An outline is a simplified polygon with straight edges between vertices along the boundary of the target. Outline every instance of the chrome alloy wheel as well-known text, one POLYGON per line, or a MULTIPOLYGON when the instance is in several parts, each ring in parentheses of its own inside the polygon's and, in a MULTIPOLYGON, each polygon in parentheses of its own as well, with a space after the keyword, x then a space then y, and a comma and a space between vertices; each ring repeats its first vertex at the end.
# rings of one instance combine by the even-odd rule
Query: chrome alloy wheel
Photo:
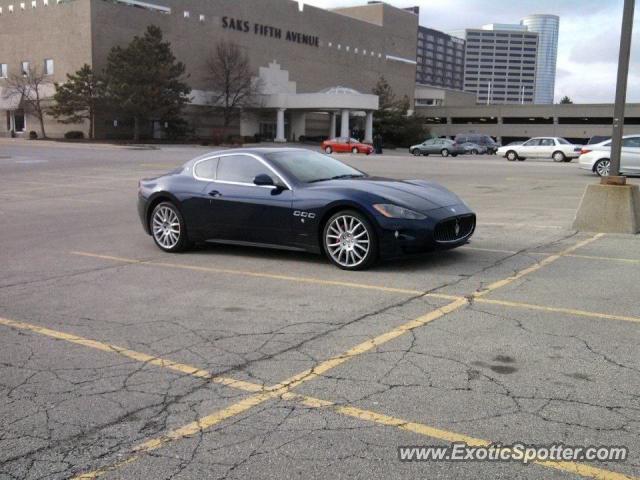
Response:
POLYGON ((161 247, 168 250, 174 248, 178 243, 180 241, 181 231, 180 221, 175 211, 171 208, 167 206, 162 206, 154 212, 152 223, 152 230, 154 238, 161 247))
POLYGON ((371 240, 369 232, 363 223, 356 217, 349 215, 343 215, 334 219, 327 229, 326 237, 325 241, 328 252, 334 261, 343 267, 352 268, 358 266, 366 259, 371 247, 371 240))
POLYGON ((595 170, 597 174, 601 177, 604 177, 609 176, 610 170, 610 160, 603 159, 598 161, 595 166, 595 170))

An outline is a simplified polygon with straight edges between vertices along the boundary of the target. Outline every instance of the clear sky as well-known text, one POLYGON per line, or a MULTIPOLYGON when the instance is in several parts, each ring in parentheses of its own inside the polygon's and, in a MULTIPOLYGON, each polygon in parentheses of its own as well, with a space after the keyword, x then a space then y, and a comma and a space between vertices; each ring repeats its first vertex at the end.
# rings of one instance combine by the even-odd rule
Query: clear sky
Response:
MULTIPOLYGON (((445 31, 476 27, 489 23, 517 23, 525 15, 537 13, 560 15, 560 33, 555 96, 557 101, 566 94, 576 103, 599 103, 612 102, 614 98, 623 0, 387 0, 387 2, 398 7, 420 6, 420 25, 445 31)), ((640 2, 637 1, 627 98, 627 102, 640 102, 640 20, 640 2)), ((365 4, 367 0, 305 0, 304 3, 324 8, 365 4)))

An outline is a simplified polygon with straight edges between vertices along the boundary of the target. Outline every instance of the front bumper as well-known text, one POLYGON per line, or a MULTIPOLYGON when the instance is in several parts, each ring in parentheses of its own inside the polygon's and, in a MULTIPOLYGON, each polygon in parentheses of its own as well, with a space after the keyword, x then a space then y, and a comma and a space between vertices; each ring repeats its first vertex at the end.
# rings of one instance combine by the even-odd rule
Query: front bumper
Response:
POLYGON ((378 230, 380 254, 381 258, 391 258, 409 254, 421 253, 436 250, 450 249, 466 244, 474 233, 476 224, 476 215, 464 203, 429 211, 425 220, 392 219, 381 216, 376 216, 378 230))

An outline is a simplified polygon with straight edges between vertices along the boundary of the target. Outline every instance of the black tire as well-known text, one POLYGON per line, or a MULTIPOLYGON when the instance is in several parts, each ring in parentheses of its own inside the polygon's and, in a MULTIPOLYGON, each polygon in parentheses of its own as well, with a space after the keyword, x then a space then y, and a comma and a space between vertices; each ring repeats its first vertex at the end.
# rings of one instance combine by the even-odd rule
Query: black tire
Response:
POLYGON ((450 152, 449 151, 449 150, 445 148, 441 150, 441 156, 444 157, 448 157, 450 152))
POLYGON ((515 161, 519 159, 518 153, 510 149, 505 155, 505 156, 508 161, 515 161))
POLYGON ((564 162, 567 163, 571 163, 573 160, 573 158, 565 158, 564 162))
POLYGON ((421 155, 421 151, 417 148, 415 149, 414 149, 410 152, 415 156, 419 156, 421 155))
POLYGON ((566 161, 566 157, 563 152, 559 151, 557 151, 552 154, 552 158, 554 162, 559 163, 564 162, 566 161))
POLYGON ((171 253, 175 253, 184 251, 191 247, 191 243, 188 237, 185 222, 178 208, 172 202, 164 201, 155 206, 149 218, 149 230, 154 241, 161 250, 171 253), (174 215, 177 222, 171 223, 166 216, 167 220, 161 224, 157 223, 168 211, 174 215), (176 223, 179 227, 176 241, 170 240, 168 231, 174 232, 176 223), (173 225, 174 229, 170 229, 173 225))
POLYGON ((325 153, 330 154, 334 151, 333 150, 331 146, 328 146, 324 149, 325 153))
POLYGON ((353 147, 351 151, 352 151, 353 154, 358 154, 359 152, 358 153, 358 149, 357 147, 353 147))
POLYGON ((600 159, 594 164, 593 171, 596 174, 601 177, 606 176, 608 176, 610 172, 610 159, 600 159))
POLYGON ((452 157, 456 157, 459 155, 456 153, 452 153, 451 155, 452 157))
POLYGON ((526 160, 526 157, 518 157, 518 161, 519 161, 521 162, 526 160))
POLYGON ((322 235, 322 242, 323 250, 327 258, 336 266, 341 269, 351 271, 364 270, 369 268, 377 262, 378 258, 378 240, 376 236, 375 230, 367 218, 359 212, 354 210, 342 210, 331 216, 324 225, 322 235), (352 217, 358 220, 365 230, 366 228, 369 241, 369 246, 367 251, 361 261, 354 265, 346 265, 337 261, 330 251, 330 247, 329 242, 332 241, 330 235, 335 235, 335 230, 329 231, 336 220, 342 217, 352 217))
POLYGON ((478 155, 478 150, 474 149, 472 149, 471 152, 472 155, 478 155))

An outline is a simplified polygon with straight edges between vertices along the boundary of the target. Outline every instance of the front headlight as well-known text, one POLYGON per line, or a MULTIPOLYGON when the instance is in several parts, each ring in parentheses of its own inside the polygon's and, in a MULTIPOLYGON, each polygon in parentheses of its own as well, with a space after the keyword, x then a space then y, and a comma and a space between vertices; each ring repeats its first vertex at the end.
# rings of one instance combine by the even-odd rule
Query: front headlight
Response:
POLYGON ((423 220, 427 218, 427 216, 406 208, 391 204, 376 204, 372 207, 384 216, 390 218, 406 219, 417 220, 423 220))

